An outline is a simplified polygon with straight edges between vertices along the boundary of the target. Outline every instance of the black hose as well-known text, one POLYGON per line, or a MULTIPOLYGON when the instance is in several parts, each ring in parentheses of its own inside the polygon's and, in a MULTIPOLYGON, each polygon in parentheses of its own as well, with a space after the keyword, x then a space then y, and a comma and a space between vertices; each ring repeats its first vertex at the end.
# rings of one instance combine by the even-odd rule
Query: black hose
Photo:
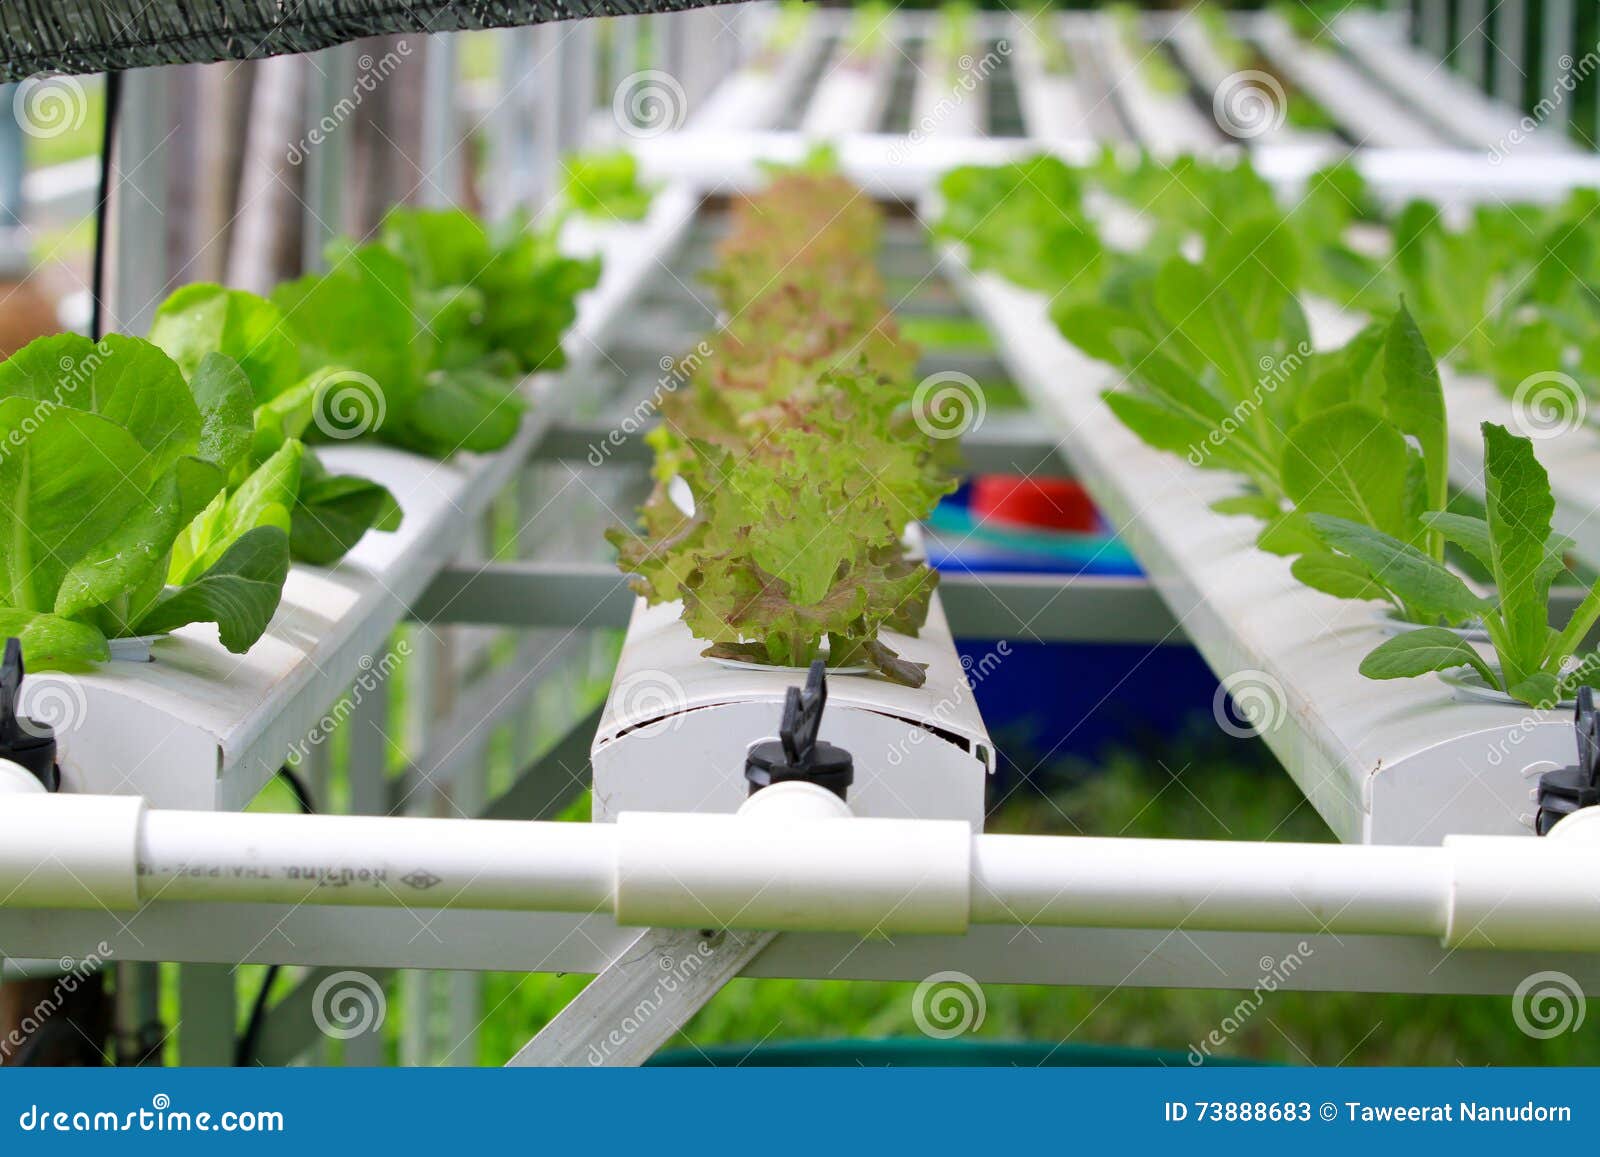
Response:
MULTIPOLYGON (((270 994, 280 972, 280 965, 271 964, 253 1003, 245 1028, 236 1045, 234 1067, 248 1067, 254 1062, 266 1016, 270 994)), ((316 814, 316 808, 308 787, 302 778, 289 767, 284 765, 277 773, 286 783, 295 797, 302 814, 316 814)))
POLYGON ((101 145, 99 195, 95 210, 95 237, 91 278, 91 300, 90 337, 97 342, 103 337, 105 285, 108 261, 108 220, 113 181, 113 157, 121 104, 122 74, 117 70, 105 74, 105 98, 103 116, 103 135, 101 145))

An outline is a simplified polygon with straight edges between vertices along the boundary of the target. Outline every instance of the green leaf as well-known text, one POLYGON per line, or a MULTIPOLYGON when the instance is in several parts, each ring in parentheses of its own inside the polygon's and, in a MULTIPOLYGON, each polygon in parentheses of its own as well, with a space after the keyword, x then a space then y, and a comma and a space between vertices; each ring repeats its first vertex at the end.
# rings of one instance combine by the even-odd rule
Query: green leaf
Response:
MULTIPOLYGON (((1426 510, 1443 510, 1448 502, 1448 438, 1443 391, 1434 358, 1409 312, 1402 302, 1388 330, 1384 353, 1386 415, 1401 432, 1416 439, 1422 453, 1426 482, 1426 510)), ((1432 534, 1429 552, 1436 558, 1442 557, 1442 543, 1432 534)))
POLYGON ((1384 587, 1374 582, 1366 567, 1354 559, 1325 551, 1315 551, 1304 554, 1292 562, 1291 572, 1298 581, 1311 588, 1343 599, 1386 601, 1390 597, 1384 587))
POLYGON ((277 609, 289 567, 288 535, 277 527, 264 526, 253 529, 236 539, 204 573, 192 582, 162 595, 134 627, 135 634, 162 634, 193 623, 215 622, 221 641, 228 650, 239 655, 247 651, 265 631, 277 609))
POLYGON ((392 494, 381 484, 360 477, 329 474, 316 456, 308 451, 304 456, 298 502, 292 513, 291 552, 296 561, 325 566, 336 564, 371 529, 390 531, 398 529, 401 522, 401 511, 392 494))
POLYGON ((1409 451, 1400 430, 1358 404, 1336 406, 1299 424, 1289 432, 1282 473, 1285 492, 1306 512, 1329 514, 1359 522, 1400 538, 1409 537, 1406 478, 1409 451))
POLYGON ((288 534, 291 526, 291 511, 298 495, 303 447, 298 441, 290 441, 258 468, 231 494, 219 496, 181 533, 173 549, 167 581, 182 587, 209 570, 241 536, 259 527, 274 527, 288 534))
POLYGON ((1275 518, 1282 513, 1281 505, 1275 500, 1262 494, 1240 494, 1214 501, 1209 507, 1215 512, 1227 516, 1249 516, 1264 520, 1275 518))
POLYGON ((1531 706, 1545 709, 1554 708, 1565 695, 1561 680, 1549 672, 1540 671, 1534 673, 1508 688, 1506 693, 1522 702, 1531 706))
POLYGON ((110 334, 97 344, 80 335, 68 334, 35 340, 0 365, 0 398, 30 399, 44 409, 67 407, 96 414, 123 428, 146 452, 148 473, 153 476, 169 468, 176 459, 197 452, 202 428, 201 416, 179 367, 156 346, 139 338, 110 334))
POLYGON ((201 432, 196 456, 213 463, 226 475, 247 458, 255 433, 254 398, 249 381, 238 363, 226 354, 214 353, 205 356, 191 376, 188 384, 201 414, 201 432))
POLYGON ((1464 623, 1492 609, 1493 604, 1475 595, 1458 576, 1417 548, 1363 524, 1332 516, 1313 514, 1309 520, 1322 539, 1332 548, 1355 559, 1375 581, 1398 596, 1410 613, 1428 617, 1438 616, 1453 624, 1464 623))
POLYGON ((487 453, 503 448, 517 434, 524 408, 517 391, 517 383, 478 370, 437 371, 431 375, 404 415, 402 428, 394 431, 394 438, 404 445, 436 457, 446 457, 458 451, 487 453))
POLYGON ((1531 440, 1513 435, 1500 426, 1483 422, 1486 480, 1485 508, 1491 548, 1491 565, 1500 599, 1499 615, 1504 627, 1504 639, 1495 642, 1508 683, 1515 684, 1539 669, 1551 634, 1548 619, 1548 594, 1553 577, 1546 561, 1554 506, 1547 473, 1535 457, 1531 440))
POLYGON ((159 308, 150 328, 150 340, 163 349, 192 382, 203 361, 215 352, 237 361, 249 384, 256 403, 266 403, 294 384, 302 375, 299 352, 281 311, 272 302, 247 292, 208 283, 196 283, 179 288, 159 308))
POLYGON ((27 611, 53 611, 62 581, 70 569, 121 527, 139 503, 145 484, 146 453, 124 428, 98 415, 61 407, 40 408, 35 401, 18 397, 0 402, 0 604, 27 611))
POLYGON ((1466 666, 1472 667, 1493 687, 1499 688, 1500 684, 1493 671, 1472 645, 1453 632, 1441 627, 1423 627, 1388 639, 1368 654, 1361 662, 1359 670, 1362 675, 1374 679, 1410 678, 1431 672, 1452 670, 1466 666))
POLYGON ((1266 553, 1287 557, 1323 550, 1323 545, 1304 513, 1297 510, 1282 511, 1269 521, 1257 539, 1257 548, 1266 553))
POLYGON ((86 552, 64 575, 53 608, 59 615, 78 615, 103 604, 110 604, 121 595, 140 586, 166 563, 176 536, 222 489, 224 479, 219 469, 210 462, 195 458, 181 460, 173 470, 161 476, 114 530, 86 552))
MULTIPOLYGON (((410 274, 398 258, 376 245, 334 252, 335 263, 328 273, 279 285, 272 297, 298 341, 303 364, 316 367, 342 366, 369 377, 384 393, 388 418, 397 417, 419 384, 421 371, 432 353, 425 334, 419 333, 410 274)), ((382 422, 372 432, 382 433, 382 422)))
POLYGON ((76 671, 109 659, 109 647, 103 634, 92 626, 49 614, 0 607, 0 640, 16 637, 21 642, 25 666, 31 672, 50 670, 76 671))
POLYGON ((1162 266, 1155 283, 1155 301, 1160 313, 1172 330, 1191 343, 1218 378, 1219 387, 1233 400, 1243 400, 1252 396, 1259 372, 1252 351, 1252 342, 1243 325, 1238 309, 1225 292, 1218 289, 1202 269, 1180 258, 1175 258, 1162 266))

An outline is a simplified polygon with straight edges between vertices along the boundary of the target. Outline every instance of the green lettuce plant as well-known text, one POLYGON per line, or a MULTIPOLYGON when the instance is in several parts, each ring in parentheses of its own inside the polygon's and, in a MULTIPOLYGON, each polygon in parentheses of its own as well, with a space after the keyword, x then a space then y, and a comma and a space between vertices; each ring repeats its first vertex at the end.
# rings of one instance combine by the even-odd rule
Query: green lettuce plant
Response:
POLYGON ((625 150, 569 154, 562 162, 561 203, 568 212, 602 221, 640 221, 647 215, 655 192, 655 188, 640 181, 637 157, 625 150))
MULTIPOLYGON (((234 359, 245 373, 254 398, 250 468, 261 467, 279 453, 285 444, 317 433, 312 421, 323 391, 340 380, 340 367, 320 367, 306 374, 299 349, 280 310, 272 303, 251 293, 200 282, 177 290, 157 309, 149 339, 165 351, 192 382, 197 368, 208 356, 219 353, 234 359)), ((402 512, 387 487, 359 476, 331 474, 308 447, 300 454, 297 492, 287 495, 291 549, 294 559, 316 565, 331 565, 343 557, 368 530, 398 530, 402 512)), ((229 481, 232 488, 244 483, 242 463, 229 481)))
POLYGON ((561 253, 555 226, 538 227, 519 216, 491 229, 464 211, 396 208, 385 217, 382 229, 383 245, 400 259, 410 275, 410 293, 424 326, 424 334, 440 346, 428 364, 449 368, 485 363, 498 370, 507 358, 516 373, 553 372, 566 364, 561 340, 576 318, 576 297, 599 282, 599 258, 574 258, 561 253), (436 322, 445 326, 435 334, 436 322))
POLYGON ((1600 675, 1600 659, 1584 642, 1600 615, 1600 582, 1594 585, 1561 629, 1550 625, 1549 593, 1555 580, 1565 572, 1563 553, 1569 544, 1551 531, 1554 503, 1547 473, 1534 455, 1532 442, 1488 421, 1483 426, 1486 479, 1485 516, 1481 519, 1439 511, 1429 516, 1430 527, 1471 555, 1494 576, 1493 594, 1479 596, 1451 571, 1409 544, 1363 526, 1321 515, 1318 529, 1334 548, 1380 574, 1412 603, 1446 618, 1481 618, 1495 654, 1493 665, 1457 633, 1440 627, 1424 627, 1393 637, 1373 650, 1361 663, 1361 673, 1375 679, 1401 678, 1470 667, 1490 687, 1532 706, 1550 707, 1600 675))
POLYGON ((191 623, 216 622, 223 645, 241 654, 261 636, 276 610, 289 563, 288 511, 275 497, 288 493, 298 464, 299 442, 286 442, 280 457, 245 475, 239 491, 258 496, 229 506, 225 497, 230 477, 248 465, 253 435, 250 386, 238 363, 219 353, 204 358, 189 379, 157 346, 141 339, 112 335, 97 343, 75 334, 37 340, 0 365, 0 617, 0 634, 21 637, 28 662, 36 669, 80 667, 109 657, 108 639, 166 632, 191 623), (220 501, 223 513, 191 536, 191 524, 220 501))
POLYGON ((712 656, 786 665, 807 665, 825 647, 831 665, 866 664, 902 684, 921 685, 922 666, 902 660, 879 636, 884 629, 913 634, 924 622, 937 575, 922 562, 907 558, 901 535, 954 486, 953 443, 933 437, 912 385, 915 351, 902 341, 884 308, 882 284, 872 259, 880 224, 877 211, 836 175, 793 172, 778 176, 762 197, 740 203, 711 281, 730 320, 691 365, 687 386, 659 398, 664 421, 649 436, 656 451, 656 488, 641 510, 638 531, 614 530, 609 535, 636 590, 652 602, 682 600, 684 620, 712 656))

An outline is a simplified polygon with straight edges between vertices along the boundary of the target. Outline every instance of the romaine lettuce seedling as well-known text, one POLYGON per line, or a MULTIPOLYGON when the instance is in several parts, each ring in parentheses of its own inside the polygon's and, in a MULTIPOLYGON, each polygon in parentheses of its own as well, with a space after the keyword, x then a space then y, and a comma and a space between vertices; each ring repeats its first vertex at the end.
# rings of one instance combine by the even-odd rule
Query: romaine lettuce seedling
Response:
POLYGON ((1532 442, 1488 421, 1483 426, 1486 478, 1485 519, 1440 512, 1428 517, 1431 529, 1462 548, 1491 571, 1495 586, 1492 596, 1479 596, 1442 564, 1390 536, 1338 519, 1318 515, 1314 520, 1328 544, 1378 574, 1413 605, 1448 618, 1470 616, 1482 619, 1497 660, 1489 664, 1472 644, 1443 627, 1426 627, 1398 635, 1373 650, 1361 663, 1361 673, 1375 679, 1401 678, 1465 667, 1475 670, 1487 685, 1531 706, 1550 707, 1600 676, 1600 657, 1585 647, 1586 636, 1600 618, 1600 582, 1591 589, 1561 629, 1550 626, 1549 593, 1554 580, 1564 572, 1565 540, 1552 534, 1553 499, 1547 473, 1534 455, 1532 442))

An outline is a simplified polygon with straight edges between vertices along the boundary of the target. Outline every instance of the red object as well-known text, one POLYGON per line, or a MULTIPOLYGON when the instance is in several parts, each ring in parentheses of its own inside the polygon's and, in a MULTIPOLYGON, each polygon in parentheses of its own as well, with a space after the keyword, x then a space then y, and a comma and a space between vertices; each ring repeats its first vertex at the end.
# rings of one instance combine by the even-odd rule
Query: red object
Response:
POLYGON ((1038 528, 1090 532, 1099 529, 1099 518, 1093 501, 1081 485, 1074 481, 1057 479, 1036 480, 1014 475, 986 475, 975 478, 972 483, 970 506, 973 513, 985 521, 1038 528))

